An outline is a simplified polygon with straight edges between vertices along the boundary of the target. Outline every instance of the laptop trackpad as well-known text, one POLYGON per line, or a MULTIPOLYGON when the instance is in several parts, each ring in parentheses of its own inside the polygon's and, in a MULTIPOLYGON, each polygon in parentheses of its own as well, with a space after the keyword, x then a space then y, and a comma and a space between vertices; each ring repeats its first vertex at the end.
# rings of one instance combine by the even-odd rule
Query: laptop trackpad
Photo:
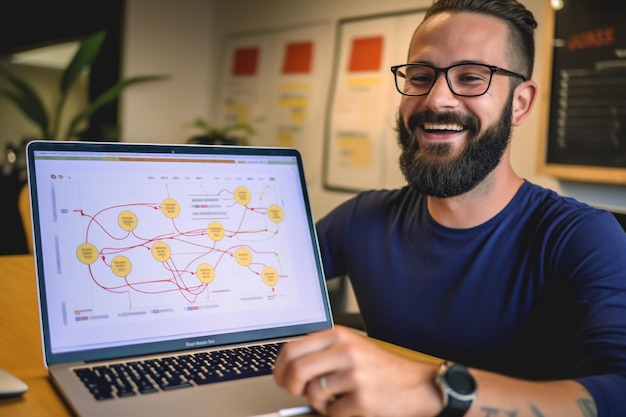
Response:
POLYGON ((286 391, 278 387, 271 376, 262 376, 214 384, 205 387, 208 389, 196 389, 195 392, 214 410, 221 416, 228 417, 237 417, 250 416, 262 414, 275 413, 283 409, 307 405, 306 398, 290 396, 286 391))

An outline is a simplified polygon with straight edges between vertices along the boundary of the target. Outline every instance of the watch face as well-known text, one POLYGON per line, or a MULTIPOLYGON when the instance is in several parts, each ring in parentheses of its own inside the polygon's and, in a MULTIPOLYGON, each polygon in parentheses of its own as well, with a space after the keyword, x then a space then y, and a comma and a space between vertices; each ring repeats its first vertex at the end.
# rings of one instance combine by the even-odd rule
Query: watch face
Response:
POLYGON ((473 378, 463 367, 452 365, 445 374, 445 378, 447 383, 452 389, 460 394, 465 395, 474 393, 476 389, 476 384, 473 378))

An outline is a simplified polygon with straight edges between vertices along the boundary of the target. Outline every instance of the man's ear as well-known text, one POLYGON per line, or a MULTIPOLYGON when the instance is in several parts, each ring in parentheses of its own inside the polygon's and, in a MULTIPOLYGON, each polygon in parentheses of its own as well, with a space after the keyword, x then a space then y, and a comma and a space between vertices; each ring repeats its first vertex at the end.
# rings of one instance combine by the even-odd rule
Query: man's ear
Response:
POLYGON ((513 98, 512 115, 512 125, 517 126, 521 125, 531 112, 538 94, 538 85, 532 80, 527 80, 516 87, 513 98))

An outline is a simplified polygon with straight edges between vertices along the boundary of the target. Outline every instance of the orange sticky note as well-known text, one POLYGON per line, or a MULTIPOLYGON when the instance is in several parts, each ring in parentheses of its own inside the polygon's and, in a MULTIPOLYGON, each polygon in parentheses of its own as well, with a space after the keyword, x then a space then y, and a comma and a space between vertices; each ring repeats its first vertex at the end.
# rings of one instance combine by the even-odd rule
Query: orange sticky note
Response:
POLYGON ((290 43, 286 45, 282 69, 282 74, 303 74, 310 73, 312 64, 313 44, 310 40, 305 42, 290 43))
POLYGON ((234 76, 253 76, 257 74, 260 52, 258 47, 248 47, 246 48, 240 48, 235 50, 231 74, 234 76))
POLYGON ((371 36, 373 37, 357 38, 353 39, 349 60, 348 72, 376 71, 380 70, 382 59, 382 50, 384 40, 382 36, 371 36))

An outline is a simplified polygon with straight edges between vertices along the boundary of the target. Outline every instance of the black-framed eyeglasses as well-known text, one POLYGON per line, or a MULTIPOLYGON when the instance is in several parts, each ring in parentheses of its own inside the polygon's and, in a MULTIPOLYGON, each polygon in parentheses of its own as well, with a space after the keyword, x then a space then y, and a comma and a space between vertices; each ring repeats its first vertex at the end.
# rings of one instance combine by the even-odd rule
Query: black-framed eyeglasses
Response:
POLYGON ((526 78, 522 75, 496 66, 477 63, 461 63, 444 68, 440 68, 425 64, 407 64, 392 66, 391 70, 394 75, 396 88, 401 94, 409 96, 423 96, 429 93, 441 73, 445 74, 446 81, 452 93, 458 96, 473 97, 484 95, 489 89, 494 73, 500 73, 509 76, 520 78, 526 82, 526 78))

